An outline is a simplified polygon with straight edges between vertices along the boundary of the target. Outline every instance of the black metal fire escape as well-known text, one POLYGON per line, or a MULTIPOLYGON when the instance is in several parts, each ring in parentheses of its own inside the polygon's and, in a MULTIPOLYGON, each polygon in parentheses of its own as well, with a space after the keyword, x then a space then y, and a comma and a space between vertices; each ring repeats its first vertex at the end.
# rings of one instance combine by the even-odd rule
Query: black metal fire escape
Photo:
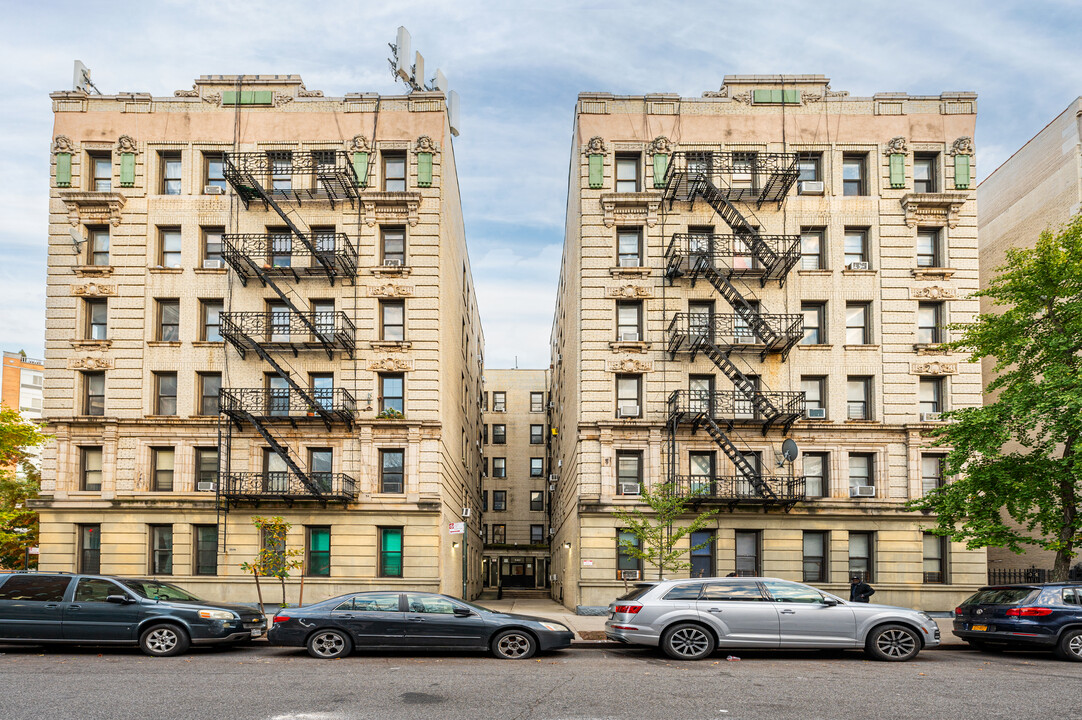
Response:
POLYGON ((296 452, 272 429, 287 424, 296 430, 301 423, 322 422, 329 433, 337 423, 352 428, 356 407, 354 398, 343 388, 303 388, 274 355, 288 353, 298 358, 302 352, 325 352, 330 360, 338 354, 354 357, 356 328, 344 312, 301 306, 296 296, 282 287, 285 282, 299 283, 306 278, 324 278, 333 285, 338 280, 355 283, 358 257, 356 248, 343 233, 312 231, 286 204, 300 204, 305 201, 347 202, 355 207, 361 184, 344 151, 272 151, 225 153, 225 176, 247 209, 253 199, 278 215, 286 229, 278 233, 222 235, 222 257, 245 286, 253 277, 277 296, 281 304, 275 309, 259 312, 224 312, 221 316, 221 335, 244 359, 251 350, 285 386, 272 388, 223 388, 218 396, 221 425, 219 453, 221 471, 218 492, 226 501, 307 499, 349 501, 356 497, 355 481, 348 475, 304 468, 296 452), (231 473, 232 435, 248 426, 254 428, 287 469, 231 473))
POLYGON ((758 279, 761 287, 776 279, 780 287, 799 259, 799 236, 764 235, 746 219, 734 203, 782 203, 798 177, 795 153, 675 152, 670 160, 663 189, 663 206, 671 209, 676 201, 694 203, 698 198, 707 202, 730 228, 731 234, 679 233, 673 236, 666 250, 666 277, 670 283, 684 276, 694 285, 699 278, 705 278, 733 309, 733 314, 676 313, 668 326, 667 349, 671 360, 684 353, 693 361, 700 352, 709 358, 733 384, 732 392, 675 391, 670 395, 667 428, 670 479, 680 491, 702 500, 718 500, 734 505, 744 501, 789 506, 804 498, 802 479, 765 476, 732 441, 737 426, 759 426, 764 437, 771 427, 778 426, 786 433, 805 411, 802 392, 771 392, 763 389, 731 360, 732 353, 758 353, 760 361, 775 352, 783 362, 803 334, 802 316, 764 313, 756 300, 749 301, 732 282, 733 278, 758 279), (734 465, 738 475, 705 477, 678 475, 677 436, 680 428, 690 426, 692 434, 702 428, 734 465))

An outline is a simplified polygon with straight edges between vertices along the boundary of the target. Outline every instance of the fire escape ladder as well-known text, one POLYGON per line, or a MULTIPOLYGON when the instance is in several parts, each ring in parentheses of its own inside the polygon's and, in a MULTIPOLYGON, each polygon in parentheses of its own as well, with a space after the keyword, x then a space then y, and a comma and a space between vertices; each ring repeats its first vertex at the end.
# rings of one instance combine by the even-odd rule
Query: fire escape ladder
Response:
POLYGON ((762 498, 769 500, 777 500, 777 496, 763 480, 759 471, 750 463, 733 443, 723 429, 707 414, 701 421, 702 426, 715 442, 733 463, 739 475, 743 476, 762 498))
POLYGON ((743 296, 729 280, 716 270, 713 264, 708 264, 703 273, 719 293, 728 301, 735 311, 747 324, 749 329, 764 343, 769 347, 780 339, 779 333, 771 327, 769 323, 764 320, 761 315, 743 296))
POLYGON ((764 421, 764 434, 769 427, 782 413, 756 385, 753 381, 749 378, 711 341, 704 339, 701 345, 702 352, 732 381, 736 390, 747 398, 764 421))
POLYGON ((291 455, 288 448, 280 443, 258 419, 250 412, 242 408, 238 408, 234 411, 254 426, 270 447, 297 476, 305 486, 314 496, 319 497, 322 493, 316 484, 311 481, 306 472, 301 469, 291 455))
POLYGON ((332 424, 334 417, 330 411, 319 402, 306 390, 296 383, 292 376, 275 361, 272 356, 257 343, 253 343, 254 350, 261 359, 272 367, 278 375, 289 385, 291 392, 295 392, 312 412, 316 412, 324 422, 328 431, 332 431, 332 424))

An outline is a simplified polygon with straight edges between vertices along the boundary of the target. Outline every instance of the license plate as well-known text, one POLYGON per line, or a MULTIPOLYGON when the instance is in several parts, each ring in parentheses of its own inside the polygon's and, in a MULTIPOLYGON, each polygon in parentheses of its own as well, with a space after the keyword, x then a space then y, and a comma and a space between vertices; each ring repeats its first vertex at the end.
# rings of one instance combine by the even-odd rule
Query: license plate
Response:
POLYGON ((981 624, 982 625, 971 625, 971 631, 987 631, 989 626, 981 624))
POLYGON ((262 635, 263 631, 260 629, 253 629, 249 632, 251 633, 251 637, 259 637, 262 635))

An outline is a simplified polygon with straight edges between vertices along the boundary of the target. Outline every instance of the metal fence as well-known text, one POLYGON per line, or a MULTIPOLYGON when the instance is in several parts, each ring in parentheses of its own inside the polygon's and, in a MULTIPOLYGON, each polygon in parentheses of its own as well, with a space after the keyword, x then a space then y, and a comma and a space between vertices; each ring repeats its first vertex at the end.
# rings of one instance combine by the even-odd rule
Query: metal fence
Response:
POLYGON ((995 585, 1025 583, 1045 583, 1051 580, 1051 570, 1034 567, 1023 569, 989 569, 988 574, 988 584, 995 585))

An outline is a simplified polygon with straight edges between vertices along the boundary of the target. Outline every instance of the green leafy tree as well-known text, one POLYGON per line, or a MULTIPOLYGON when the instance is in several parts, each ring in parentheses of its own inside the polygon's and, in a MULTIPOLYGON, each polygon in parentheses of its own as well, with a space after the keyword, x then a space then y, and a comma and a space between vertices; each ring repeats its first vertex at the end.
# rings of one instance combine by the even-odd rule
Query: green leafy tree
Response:
POLYGON ((260 549, 252 562, 241 563, 240 567, 244 572, 253 574, 255 580, 260 611, 265 612, 263 597, 259 580, 260 576, 277 578, 280 582, 282 595, 281 607, 286 607, 286 595, 285 582, 290 576, 290 571, 300 568, 303 562, 298 558, 302 553, 297 549, 287 549, 287 534, 292 525, 279 516, 270 517, 252 516, 252 523, 259 531, 262 540, 260 549))
MULTIPOLYGON (((38 544, 38 514, 27 507, 27 500, 38 496, 40 485, 40 476, 36 468, 29 462, 30 452, 48 439, 37 424, 26 420, 11 408, 0 406, 0 568, 14 569, 21 568, 25 557, 25 547, 38 544), (15 532, 25 528, 27 532, 15 532)), ((31 565, 36 565, 37 557, 31 555, 31 565)))
MULTIPOLYGON (((636 507, 630 510, 615 510, 611 512, 621 523, 624 530, 637 539, 637 545, 625 539, 620 540, 621 549, 632 557, 656 567, 659 580, 666 571, 672 572, 689 568, 692 563, 683 559, 688 551, 677 546, 684 537, 707 526, 713 516, 719 512, 715 509, 702 512, 686 525, 675 526, 674 522, 689 514, 688 505, 690 498, 676 494, 674 483, 661 483, 649 487, 644 485, 641 491, 640 500, 649 509, 645 512, 636 507)), ((695 550, 705 547, 708 543, 704 543, 690 549, 695 550)))
POLYGON ((950 447, 944 470, 956 480, 910 503, 910 507, 936 513, 935 533, 966 542, 968 547, 1005 547, 1019 554, 1030 545, 1056 552, 1053 578, 1064 581, 1082 537, 1082 519, 1078 513, 1082 496, 1082 228, 1082 214, 1055 234, 1044 231, 1033 249, 1008 249, 1006 263, 979 296, 989 298, 1002 313, 981 314, 973 324, 951 326, 963 333, 949 347, 972 353, 971 363, 987 358, 995 362, 995 377, 985 391, 997 394, 992 404, 946 413, 949 423, 938 431, 937 443, 950 447))

